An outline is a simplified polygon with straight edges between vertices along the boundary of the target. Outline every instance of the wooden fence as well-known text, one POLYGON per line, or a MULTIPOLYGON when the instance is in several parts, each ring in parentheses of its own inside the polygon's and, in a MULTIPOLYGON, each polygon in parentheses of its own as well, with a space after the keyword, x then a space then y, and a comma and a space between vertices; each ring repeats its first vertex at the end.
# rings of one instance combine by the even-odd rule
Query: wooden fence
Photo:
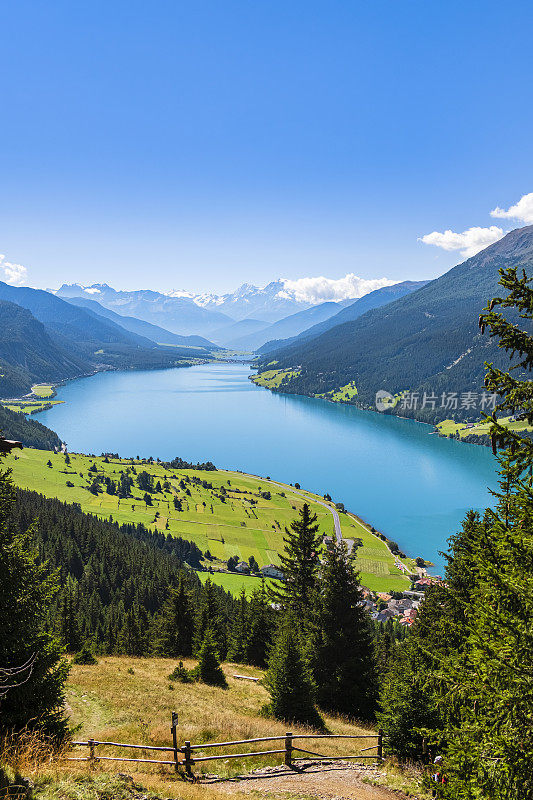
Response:
POLYGON ((187 776, 192 776, 194 765, 203 762, 218 760, 241 759, 279 754, 284 756, 284 764, 289 767, 293 766, 295 752, 326 760, 345 760, 374 759, 381 763, 383 759, 383 733, 381 729, 375 734, 350 735, 346 734, 295 734, 288 732, 282 736, 263 737, 245 740, 208 743, 195 745, 186 740, 182 746, 177 745, 177 714, 173 713, 171 729, 172 737, 172 746, 165 747, 141 744, 131 744, 93 740, 72 742, 73 746, 88 747, 90 753, 85 757, 71 757, 67 760, 88 762, 91 766, 101 761, 121 761, 139 763, 156 764, 173 766, 176 771, 184 769, 187 776), (375 739, 376 743, 363 749, 360 753, 353 755, 330 756, 311 751, 295 745, 296 741, 309 739, 320 740, 345 739, 353 740, 362 739, 375 739), (131 758, 124 756, 107 756, 97 754, 96 749, 105 746, 132 750, 151 751, 155 753, 172 753, 172 759, 131 758), (250 752, 228 753, 213 755, 194 755, 198 751, 206 751, 212 748, 225 748, 237 745, 248 745, 267 742, 282 742, 284 746, 250 752), (371 750, 376 750, 371 754, 365 754, 371 750))

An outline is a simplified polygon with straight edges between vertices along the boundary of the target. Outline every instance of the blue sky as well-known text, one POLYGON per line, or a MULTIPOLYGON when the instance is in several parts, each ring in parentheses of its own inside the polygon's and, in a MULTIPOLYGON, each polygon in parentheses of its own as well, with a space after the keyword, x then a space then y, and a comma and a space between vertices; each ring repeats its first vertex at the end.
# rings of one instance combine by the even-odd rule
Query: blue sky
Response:
POLYGON ((63 2, 18 2, 0 4, 0 86, 2 109, 0 132, 0 248, 4 261, 24 265, 26 284, 55 287, 63 282, 107 282, 118 287, 224 291, 246 281, 262 284, 279 276, 295 279, 319 275, 337 279, 349 272, 365 278, 414 279, 435 276, 462 260, 461 252, 418 241, 429 233, 495 226, 508 230, 530 219, 491 218, 494 207, 507 209, 533 190, 532 7, 531 2, 352 0, 263 0, 63 2))

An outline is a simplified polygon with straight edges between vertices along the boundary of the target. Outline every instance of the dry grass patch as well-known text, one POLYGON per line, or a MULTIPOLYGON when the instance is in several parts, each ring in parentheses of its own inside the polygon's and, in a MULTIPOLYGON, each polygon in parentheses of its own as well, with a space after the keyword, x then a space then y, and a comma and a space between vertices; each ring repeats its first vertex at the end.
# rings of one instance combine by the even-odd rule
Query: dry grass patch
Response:
MULTIPOLYGON (((69 681, 67 696, 72 724, 81 726, 75 736, 84 740, 90 737, 101 740, 169 747, 171 711, 179 713, 178 741, 181 746, 187 739, 194 744, 240 740, 271 736, 283 736, 288 728, 286 724, 260 716, 261 707, 268 701, 268 693, 261 684, 233 678, 234 673, 262 678, 262 671, 240 665, 227 664, 223 667, 230 687, 225 690, 198 683, 190 684, 173 683, 167 678, 176 665, 176 660, 152 658, 102 657, 97 666, 74 666, 69 681)), ((195 766, 195 772, 215 772, 226 775, 240 773, 262 765, 283 763, 280 755, 204 762, 195 766)), ((302 747, 328 755, 345 755, 360 752, 361 748, 370 746, 375 740, 313 740, 301 743, 302 747)), ((327 727, 331 733, 358 734, 373 734, 367 730, 341 719, 326 716, 327 727)), ((249 752, 283 747, 283 743, 273 742, 209 749, 209 755, 231 752, 249 752)), ((141 758, 170 758, 172 754, 152 756, 149 751, 138 751, 141 758)), ((114 751, 106 747, 105 755, 124 755, 124 751, 114 751)), ((294 733, 311 732, 307 729, 291 726, 294 733)), ((186 659, 184 663, 187 668, 195 667, 196 661, 186 659)), ((171 767, 154 767, 159 771, 170 771, 171 767)), ((150 765, 143 765, 143 772, 152 770, 150 765)), ((122 765, 120 769, 129 771, 128 766, 122 765)))

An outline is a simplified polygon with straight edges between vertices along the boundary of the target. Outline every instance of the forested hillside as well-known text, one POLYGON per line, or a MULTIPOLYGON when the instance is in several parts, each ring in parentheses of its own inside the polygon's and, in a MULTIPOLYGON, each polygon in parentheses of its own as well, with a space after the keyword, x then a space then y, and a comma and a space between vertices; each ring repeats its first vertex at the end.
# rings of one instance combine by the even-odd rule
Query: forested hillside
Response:
MULTIPOLYGON (((533 225, 512 232, 499 241, 420 289, 382 308, 368 312, 357 320, 335 327, 317 338, 265 355, 258 366, 261 372, 274 360, 278 369, 296 368, 296 373, 279 386, 278 391, 292 393, 321 394, 355 382, 358 392, 355 402, 364 407, 374 407, 375 394, 379 389, 395 394, 405 391, 432 394, 438 398, 436 410, 402 409, 399 413, 433 421, 450 416, 450 409, 439 407, 441 392, 482 392, 485 360, 504 367, 508 360, 491 340, 482 336, 478 326, 479 314, 489 299, 498 293, 498 269, 511 266, 533 271, 533 225)), ((455 416, 479 417, 479 408, 457 408, 455 416)), ((510 319, 517 319, 517 315, 510 312, 510 319)))
MULTIPOLYGON (((36 544, 42 559, 47 561, 51 568, 59 570, 60 585, 64 588, 50 614, 51 624, 70 628, 72 641, 67 641, 68 649, 79 649, 83 641, 90 640, 98 649, 109 652, 122 652, 139 655, 153 650, 149 629, 172 589, 177 587, 180 577, 184 578, 198 608, 204 591, 195 573, 186 567, 186 563, 198 567, 203 555, 195 544, 174 536, 152 532, 142 525, 119 525, 82 512, 77 504, 68 504, 31 492, 18 489, 10 523, 18 530, 24 531, 36 520, 34 531, 36 544)), ((214 584, 209 590, 218 611, 221 642, 227 634, 227 626, 236 600, 214 584)))
POLYGON ((77 307, 47 292, 24 287, 16 287, 0 282, 0 367, 6 364, 6 369, 0 371, 0 397, 12 397, 27 393, 35 382, 53 382, 88 374, 98 369, 109 367, 120 369, 130 368, 149 369, 177 366, 193 359, 209 357, 210 352, 202 348, 160 346, 150 339, 127 330, 113 321, 99 316, 92 311, 77 307))
POLYGON ((86 360, 81 355, 66 349, 28 310, 14 303, 0 300, 0 397, 16 396, 29 391, 33 383, 40 381, 58 381, 62 379, 75 377, 87 371, 89 366, 86 360))
POLYGON ((27 417, 22 413, 13 411, 0 405, 0 432, 5 438, 20 441, 26 447, 34 448, 42 450, 52 450, 61 446, 61 441, 57 434, 31 417, 27 417))
POLYGON ((420 288, 425 285, 427 281, 406 281, 377 289, 356 300, 350 302, 347 306, 342 308, 322 321, 308 327, 296 336, 286 337, 268 341, 258 349, 259 353, 264 354, 296 343, 300 343, 317 337, 323 333, 343 323, 355 320, 370 310, 381 307, 420 288))

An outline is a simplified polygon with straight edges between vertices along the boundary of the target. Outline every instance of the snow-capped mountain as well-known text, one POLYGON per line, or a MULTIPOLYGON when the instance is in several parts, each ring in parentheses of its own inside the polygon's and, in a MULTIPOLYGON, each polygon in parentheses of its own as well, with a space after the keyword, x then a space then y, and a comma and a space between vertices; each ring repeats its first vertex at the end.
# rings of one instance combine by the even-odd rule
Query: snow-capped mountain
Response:
POLYGON ((55 294, 65 299, 76 298, 90 299, 115 312, 124 316, 131 316, 162 327, 169 331, 182 335, 208 335, 212 331, 232 322, 228 316, 220 311, 200 307, 193 298, 180 295, 170 296, 152 290, 118 291, 105 284, 95 284, 91 286, 71 285, 64 284, 55 294))
POLYGON ((209 294, 202 294, 195 296, 194 301, 203 308, 220 311, 227 314, 237 321, 250 317, 268 322, 274 322, 296 312, 310 307, 313 303, 306 300, 301 300, 284 292, 285 280, 276 280, 261 288, 251 284, 245 283, 233 292, 221 295, 209 294))
POLYGON ((220 295, 208 293, 194 295, 184 290, 175 290, 167 294, 173 297, 188 297, 202 308, 223 312, 237 321, 250 318, 271 323, 326 302, 343 302, 350 299, 355 300, 370 292, 396 282, 386 278, 362 279, 351 273, 339 279, 330 279, 323 277, 304 278, 295 280, 279 279, 271 282, 264 287, 258 287, 246 282, 233 292, 220 295))
POLYGON ((195 294, 183 289, 177 289, 163 293, 150 290, 122 291, 114 289, 105 283, 82 286, 78 284, 64 285, 56 292, 60 297, 67 298, 81 297, 94 300, 119 314, 132 316, 161 326, 175 333, 207 335, 234 322, 249 319, 270 324, 324 303, 341 303, 351 299, 355 300, 371 291, 395 283, 387 278, 363 279, 351 274, 339 279, 318 277, 293 280, 278 279, 261 288, 246 282, 234 291, 226 294, 202 293, 195 294))

